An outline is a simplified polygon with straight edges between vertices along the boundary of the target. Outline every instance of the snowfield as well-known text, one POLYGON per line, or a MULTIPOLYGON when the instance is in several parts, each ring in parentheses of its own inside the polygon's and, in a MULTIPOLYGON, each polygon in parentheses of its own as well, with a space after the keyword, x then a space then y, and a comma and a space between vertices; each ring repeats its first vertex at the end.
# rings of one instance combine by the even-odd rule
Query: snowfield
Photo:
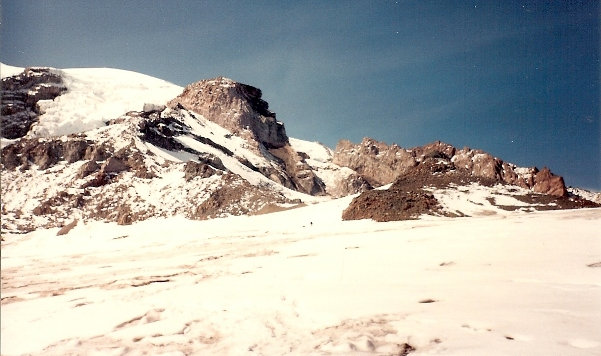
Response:
POLYGON ((272 214, 199 221, 177 218, 149 220, 127 226, 95 222, 78 225, 65 236, 55 236, 58 229, 40 230, 24 235, 5 235, 2 248, 1 354, 6 355, 22 354, 153 355, 266 355, 291 354, 342 355, 440 355, 601 355, 601 209, 537 212, 501 212, 489 216, 453 219, 432 217, 406 222, 341 221, 340 214, 352 197, 348 197, 272 214))

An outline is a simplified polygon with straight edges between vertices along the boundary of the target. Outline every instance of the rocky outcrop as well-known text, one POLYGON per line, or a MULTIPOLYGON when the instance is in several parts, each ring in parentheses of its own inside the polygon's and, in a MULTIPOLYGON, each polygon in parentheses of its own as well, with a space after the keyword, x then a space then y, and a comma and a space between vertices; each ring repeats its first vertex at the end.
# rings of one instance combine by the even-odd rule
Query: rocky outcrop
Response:
POLYGON ((118 158, 114 157, 109 157, 102 165, 100 168, 100 172, 103 174, 117 174, 123 171, 129 170, 129 166, 122 160, 118 158))
POLYGON ((347 167, 355 171, 360 175, 371 185, 375 187, 391 183, 400 175, 416 165, 416 160, 413 153, 394 144, 390 146, 382 142, 369 138, 364 138, 362 142, 356 145, 347 140, 341 140, 338 144, 334 152, 333 159, 333 163, 343 167, 347 167))
POLYGON ((281 148, 289 142, 283 124, 276 120, 276 115, 268 109, 268 103, 262 99, 262 93, 260 89, 244 84, 233 81, 227 78, 219 77, 214 79, 204 80, 188 85, 180 95, 169 102, 168 106, 175 109, 179 106, 197 113, 229 130, 234 134, 251 141, 256 141, 268 148, 281 148))
POLYGON ((27 132, 40 113, 38 101, 51 99, 65 90, 56 71, 29 68, 22 75, 7 79, 2 106, 3 137, 23 137, 2 148, 2 229, 25 231, 40 227, 59 227, 75 220, 103 220, 126 224, 153 217, 181 216, 197 219, 254 213, 281 208, 280 204, 301 203, 285 187, 303 193, 338 197, 362 192, 345 212, 344 219, 370 218, 381 221, 416 218, 424 214, 448 214, 437 200, 431 187, 464 186, 471 183, 486 185, 511 184, 530 189, 534 193, 524 198, 537 204, 556 207, 587 206, 583 202, 568 198, 563 179, 546 169, 520 168, 479 150, 459 149, 439 141, 424 146, 406 149, 367 138, 357 145, 342 140, 334 152, 325 147, 302 141, 289 140, 283 125, 270 110, 259 89, 221 77, 191 84, 166 106, 146 103, 142 109, 106 121, 106 126, 78 134, 58 137, 28 138, 27 132), (371 191, 372 188, 395 182, 390 189, 371 191), (213 122, 226 129, 217 128, 213 122), (37 188, 26 191, 29 186, 37 188))
POLYGON ((78 179, 82 179, 100 170, 100 166, 95 160, 91 160, 85 163, 78 169, 76 177, 78 179))
POLYGON ((205 162, 221 170, 226 170, 220 159, 216 156, 192 149, 178 141, 177 137, 186 135, 191 136, 197 141, 214 148, 224 153, 228 156, 234 156, 233 152, 225 147, 216 143, 210 139, 191 132, 191 128, 184 123, 184 115, 192 114, 183 109, 163 111, 156 111, 165 107, 157 107, 147 104, 143 106, 151 111, 130 112, 126 115, 130 117, 143 118, 138 125, 142 140, 158 147, 171 151, 183 151, 197 155, 200 161, 208 160, 211 162, 205 162))
POLYGON ((544 167, 541 171, 536 173, 534 177, 534 182, 533 191, 539 193, 547 194, 556 196, 567 197, 568 193, 563 179, 561 176, 557 176, 551 173, 547 167, 544 167))
POLYGON ((214 190, 207 199, 198 204, 191 216, 192 218, 201 220, 225 216, 226 215, 243 215, 257 212, 266 207, 275 204, 289 204, 293 202, 273 190, 262 187, 253 186, 250 183, 231 173, 227 173, 222 176, 218 189, 214 190), (246 204, 239 204, 242 200, 246 204))
MULTIPOLYGON (((450 217, 465 216, 464 212, 444 210, 432 192, 475 184, 482 186, 492 187, 499 184, 499 177, 494 174, 486 174, 474 175, 472 170, 458 168, 451 162, 442 160, 439 154, 427 149, 419 153, 418 163, 414 168, 399 176, 389 189, 367 191, 354 198, 341 217, 346 220, 371 219, 378 221, 389 221, 415 219, 423 215, 449 216, 450 217)), ((536 176, 540 175, 541 187, 536 187, 533 193, 518 192, 513 196, 516 200, 526 204, 536 210, 591 208, 601 206, 593 202, 579 197, 569 197, 562 195, 561 188, 563 181, 559 181, 560 177, 554 176, 547 169, 543 169, 536 176), (536 190, 544 191, 544 194, 535 194, 536 190), (554 194, 550 194, 554 188, 558 189, 554 194)), ((518 210, 524 208, 524 204, 519 203, 514 205, 498 205, 492 197, 488 201, 501 210, 518 210)))
POLYGON ((438 141, 423 146, 410 149, 403 149, 396 145, 389 145, 365 137, 362 142, 356 145, 344 140, 339 143, 334 153, 333 162, 339 165, 348 167, 356 171, 375 187, 391 183, 401 176, 409 173, 423 161, 431 159, 436 159, 439 165, 450 165, 455 169, 463 171, 465 176, 479 178, 503 184, 510 184, 533 190, 534 192, 566 197, 567 191, 562 178, 553 174, 547 168, 539 172, 536 167, 528 168, 518 167, 491 155, 481 150, 474 150, 469 148, 457 149, 451 145, 438 141))
MULTIPOLYGON (((101 220, 127 224, 153 217, 179 215, 194 219, 203 219, 222 216, 254 213, 266 207, 294 203, 271 185, 264 182, 251 184, 238 174, 229 171, 221 158, 228 157, 227 165, 246 159, 214 141, 226 143, 231 139, 215 135, 209 130, 192 130, 190 125, 206 126, 206 121, 195 121, 194 114, 182 109, 173 110, 147 105, 145 111, 133 112, 109 121, 107 126, 84 134, 46 138, 22 138, 4 147, 1 153, 3 210, 2 228, 6 231, 28 231, 41 227, 59 227, 76 218, 80 220, 101 220), (21 199, 22 186, 40 185, 21 199)), ((276 157, 263 148, 275 163, 270 167, 289 179, 291 187, 319 193, 319 189, 311 185, 312 172, 302 172, 306 167, 301 164, 304 158, 283 146, 281 150, 286 161, 276 157)), ((232 147, 252 156, 247 149, 232 147)), ((313 184, 319 188, 319 182, 316 178, 313 184)), ((267 167, 255 168, 258 172, 267 167)), ((257 160, 263 164, 269 162, 257 160)))
POLYGON ((216 174, 216 170, 208 164, 204 163, 199 163, 192 161, 188 161, 184 166, 184 179, 188 182, 196 177, 207 178, 215 174, 216 174))
POLYGON ((315 174, 310 166, 305 162, 305 156, 298 153, 288 144, 282 147, 270 149, 269 152, 280 161, 280 165, 285 169, 285 177, 289 177, 291 184, 290 188, 311 195, 326 195, 325 185, 315 174))
POLYGON ((31 127, 42 113, 37 103, 41 100, 52 100, 67 90, 62 81, 61 77, 58 73, 47 68, 26 68, 23 73, 15 76, 3 78, 1 86, 1 116, 0 120, 1 136, 5 138, 12 139, 23 137, 28 133, 31 127))
MULTIPOLYGON (((347 208, 343 211, 342 218, 346 220, 371 219, 377 221, 391 221, 415 219, 424 214, 440 214, 441 210, 438 202, 431 192, 424 190, 425 187, 444 186, 454 182, 465 184, 462 177, 457 172, 453 170, 451 165, 439 165, 436 157, 423 157, 414 168, 400 175, 391 187, 385 190, 377 190, 367 191, 354 198, 347 208)), ((430 155, 426 152, 426 156, 430 155)))
POLYGON ((515 185, 532 190, 538 193, 566 197, 568 194, 562 177, 552 174, 549 169, 545 167, 541 172, 535 167, 523 168, 525 167, 519 167, 495 157, 483 151, 465 148, 457 151, 451 159, 458 169, 466 170, 475 176, 494 180, 500 183, 515 185))
MULTIPOLYGON (((312 195, 325 195, 325 187, 323 183, 314 173, 301 154, 297 153, 290 145, 283 123, 277 121, 275 113, 271 112, 267 102, 262 99, 262 94, 260 89, 225 78, 219 77, 214 79, 201 81, 188 85, 181 95, 167 103, 175 111, 189 110, 192 116, 197 113, 227 129, 233 134, 245 138, 254 152, 267 158, 272 164, 268 166, 255 167, 244 159, 239 159, 242 163, 272 180, 283 185, 288 188, 312 195)), ((146 140, 170 150, 181 149, 175 141, 171 139, 174 134, 167 123, 152 126, 146 123, 142 129, 146 140)), ((157 120, 167 120, 164 116, 157 120)))
POLYGON ((4 168, 9 170, 13 170, 18 167, 22 169, 29 169, 31 164, 36 164, 38 169, 43 170, 47 169, 61 161, 65 161, 71 163, 82 160, 89 160, 100 161, 104 160, 111 155, 103 145, 96 145, 93 141, 87 140, 81 137, 72 136, 67 140, 63 140, 59 138, 49 139, 40 138, 30 139, 22 139, 3 148, 1 152, 1 162, 4 168))

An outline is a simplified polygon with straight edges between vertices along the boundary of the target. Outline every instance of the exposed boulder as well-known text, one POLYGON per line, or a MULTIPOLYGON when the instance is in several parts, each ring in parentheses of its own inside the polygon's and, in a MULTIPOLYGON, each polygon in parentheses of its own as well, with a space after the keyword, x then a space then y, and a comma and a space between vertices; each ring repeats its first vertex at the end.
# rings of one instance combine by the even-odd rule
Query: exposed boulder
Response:
POLYGON ((78 221, 79 220, 75 219, 73 221, 65 225, 57 232, 57 236, 65 235, 67 234, 77 225, 78 221))
POLYGON ((65 142, 62 146, 62 151, 63 159, 67 161, 67 163, 73 163, 81 160, 85 157, 87 149, 91 146, 91 142, 83 139, 79 139, 70 139, 65 142))
POLYGON ((175 108, 182 107, 197 113, 229 130, 234 134, 242 137, 250 141, 256 141, 262 144, 267 148, 279 148, 287 144, 288 140, 283 123, 276 120, 276 114, 268 110, 268 103, 261 99, 262 93, 260 89, 244 84, 239 83, 222 77, 209 80, 204 80, 188 85, 180 95, 168 103, 168 107, 175 108))
POLYGON ((90 160, 99 161, 103 161, 112 155, 112 149, 106 145, 102 144, 91 143, 86 149, 83 159, 90 160))
POLYGON ((128 165, 124 163, 121 159, 114 157, 110 157, 103 163, 100 169, 100 172, 104 174, 117 174, 121 172, 129 169, 128 165))
POLYGON ((151 179, 156 177, 155 173, 149 166, 146 161, 146 156, 139 151, 135 148, 135 144, 131 144, 133 145, 128 146, 116 153, 115 152, 115 157, 120 159, 128 168, 128 170, 134 172, 134 176, 140 178, 147 179, 151 179))
POLYGON ((218 170, 225 171, 226 169, 221 159, 218 157, 210 153, 202 153, 198 155, 199 162, 200 162, 208 165, 218 170))
POLYGON ((133 222, 138 220, 135 215, 135 214, 132 213, 131 208, 127 205, 120 205, 118 209, 117 210, 117 216, 116 221, 118 225, 131 225, 133 222))
POLYGON ((100 165, 95 161, 91 160, 89 161, 84 163, 79 169, 76 176, 77 179, 81 179, 86 177, 93 173, 94 173, 100 170, 100 165))
POLYGON ((39 100, 52 100, 67 90, 63 83, 61 76, 57 72, 47 68, 27 68, 20 74, 10 77, 2 78, 1 91, 0 95, 2 99, 0 120, 1 136, 5 138, 12 139, 23 137, 28 133, 32 125, 38 121, 39 115, 43 114, 38 104, 39 100))
POLYGON ((188 161, 184 166, 184 172, 185 180, 188 182, 196 177, 204 178, 208 178, 216 173, 215 169, 209 165, 205 163, 199 163, 192 161, 188 161))

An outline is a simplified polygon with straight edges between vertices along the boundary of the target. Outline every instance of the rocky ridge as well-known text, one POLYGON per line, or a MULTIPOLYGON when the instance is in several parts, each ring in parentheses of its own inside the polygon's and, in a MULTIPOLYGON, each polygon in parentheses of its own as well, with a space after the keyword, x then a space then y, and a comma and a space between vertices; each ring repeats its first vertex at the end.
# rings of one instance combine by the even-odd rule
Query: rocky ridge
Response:
POLYGON ((514 165, 483 151, 469 148, 458 149, 449 144, 438 141, 422 146, 409 149, 402 148, 395 144, 389 145, 366 137, 361 143, 355 145, 346 140, 342 140, 337 146, 333 156, 333 162, 338 165, 348 167, 358 172, 372 185, 377 186, 385 185, 393 182, 400 176, 407 174, 416 168, 420 163, 430 159, 437 159, 440 165, 449 165, 453 168, 463 172, 464 176, 490 180, 498 183, 514 185, 525 188, 537 193, 566 197, 568 193, 562 177, 552 174, 548 168, 539 169, 535 167, 525 168, 514 165))
MULTIPOLYGON (((542 206, 543 197, 556 207, 579 207, 587 204, 558 204, 557 199, 570 199, 562 178, 545 169, 517 167, 482 151, 465 148, 460 150, 441 142, 408 149, 368 139, 356 145, 342 140, 333 151, 323 145, 289 138, 283 125, 270 110, 259 89, 221 77, 189 84, 180 95, 168 102, 154 104, 150 103, 105 122, 107 126, 67 135, 40 137, 22 128, 17 139, 2 146, 2 230, 7 231, 29 231, 36 228, 68 225, 74 221, 101 220, 125 224, 154 217, 184 216, 191 219, 204 219, 229 215, 252 214, 314 201, 316 196, 340 197, 363 192, 345 212, 345 219, 366 218, 389 220, 415 218, 423 214, 454 216, 462 214, 446 210, 433 188, 446 188, 474 183, 481 185, 509 185, 520 187, 522 195, 534 194, 528 199, 542 206), (371 189, 395 182, 389 190, 371 189)), ((3 79, 3 97, 15 98, 12 93, 27 93, 22 105, 3 101, 3 120, 7 120, 7 127, 21 127, 21 116, 35 119, 37 100, 47 100, 45 107, 60 105, 47 99, 68 89, 62 84, 60 71, 39 68, 25 70, 22 74, 3 79), (23 106, 24 112, 14 109, 23 106)))
MULTIPOLYGON (((451 195, 461 195, 463 187, 470 186, 489 187, 486 203, 471 201, 469 194, 463 194, 463 200, 482 206, 476 210, 478 214, 495 213, 493 207, 505 210, 522 210, 527 211, 538 210, 583 208, 601 206, 580 196, 568 194, 562 178, 554 175, 546 168, 540 171, 536 167, 524 169, 503 161, 482 151, 466 148, 459 150, 450 145, 438 141, 425 146, 403 151, 405 159, 399 162, 410 162, 401 171, 388 189, 364 192, 354 199, 343 213, 343 220, 354 220, 367 218, 380 221, 415 219, 425 214, 429 215, 453 217, 468 215, 461 211, 450 210, 442 203, 451 195)), ((388 150, 385 144, 367 139, 353 149, 362 151, 366 161, 371 163, 381 151, 384 158, 396 154, 400 148, 393 146, 388 150), (371 149, 376 143, 379 147, 371 149)), ((383 169, 385 176, 370 177, 377 180, 389 179, 391 171, 383 169)), ((344 157, 348 157, 348 150, 336 150, 344 157)))

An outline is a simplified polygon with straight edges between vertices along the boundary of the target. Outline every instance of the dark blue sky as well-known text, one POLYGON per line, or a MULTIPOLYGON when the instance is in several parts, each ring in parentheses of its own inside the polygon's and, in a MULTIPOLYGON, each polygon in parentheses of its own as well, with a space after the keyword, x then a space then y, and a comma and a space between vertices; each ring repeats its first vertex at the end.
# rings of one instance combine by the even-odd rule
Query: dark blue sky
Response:
POLYGON ((220 75, 262 88, 264 97, 292 137, 319 141, 333 148, 341 137, 357 142, 365 136, 411 148, 439 139, 460 147, 481 148, 508 161, 525 166, 548 166, 566 179, 566 184, 601 190, 599 1, 509 1, 194 1, 54 1, 2 0, 2 22, 0 26, 0 61, 15 66, 44 65, 58 67, 112 67, 137 71, 182 85, 220 75))

